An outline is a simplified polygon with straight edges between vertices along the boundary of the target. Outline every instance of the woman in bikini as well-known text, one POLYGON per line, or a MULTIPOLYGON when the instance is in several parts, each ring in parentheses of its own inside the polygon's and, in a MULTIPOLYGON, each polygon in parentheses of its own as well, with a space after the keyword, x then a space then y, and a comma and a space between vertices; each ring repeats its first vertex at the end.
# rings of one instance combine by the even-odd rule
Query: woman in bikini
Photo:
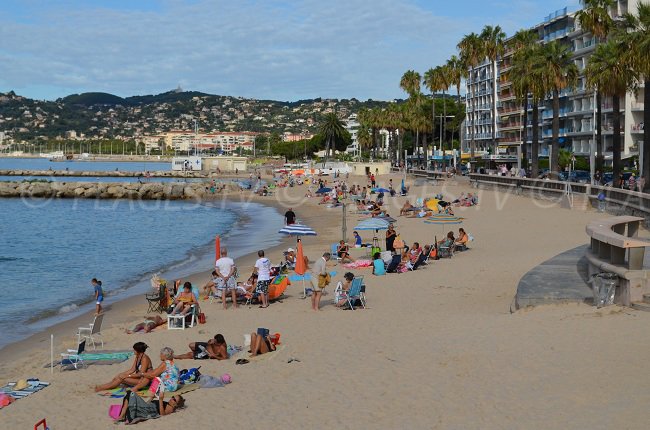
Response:
POLYGON ((142 374, 151 370, 152 368, 152 363, 150 358, 145 352, 148 347, 144 342, 138 342, 133 345, 133 348, 135 355, 133 365, 128 370, 117 375, 109 382, 105 384, 95 386, 95 392, 110 390, 123 384, 129 386, 135 386, 142 380, 142 374))

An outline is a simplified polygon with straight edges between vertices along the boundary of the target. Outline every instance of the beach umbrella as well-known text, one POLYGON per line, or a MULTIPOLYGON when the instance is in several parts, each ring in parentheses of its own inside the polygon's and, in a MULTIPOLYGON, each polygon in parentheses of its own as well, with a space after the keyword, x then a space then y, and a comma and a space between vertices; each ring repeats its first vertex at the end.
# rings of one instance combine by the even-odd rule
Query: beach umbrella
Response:
POLYGON ((292 236, 297 236, 298 238, 301 236, 316 236, 317 234, 316 232, 307 226, 300 224, 290 224, 292 225, 287 225, 281 229, 278 233, 284 234, 292 236))
POLYGON ((388 229, 388 226, 390 222, 385 219, 387 218, 373 217, 374 218, 369 218, 362 220, 356 227, 355 225, 355 230, 375 230, 375 231, 388 229))
POLYGON ((215 264, 220 257, 221 249, 220 240, 220 236, 218 235, 216 235, 215 240, 215 264))
POLYGON ((322 187, 317 190, 316 193, 317 194, 327 193, 332 191, 332 189, 327 187, 322 187))

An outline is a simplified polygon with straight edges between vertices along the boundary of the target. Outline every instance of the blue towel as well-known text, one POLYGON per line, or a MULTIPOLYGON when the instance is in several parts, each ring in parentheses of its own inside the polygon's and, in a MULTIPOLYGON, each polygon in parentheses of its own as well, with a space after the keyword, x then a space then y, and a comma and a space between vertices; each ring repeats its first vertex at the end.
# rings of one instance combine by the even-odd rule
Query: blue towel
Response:
MULTIPOLYGON (((310 281, 311 279, 311 273, 309 272, 302 276, 297 274, 291 275, 289 276, 289 280, 292 282, 296 282, 301 281, 304 279, 306 281, 310 281)), ((329 272, 331 277, 334 277, 337 273, 336 271, 333 271, 329 272)))

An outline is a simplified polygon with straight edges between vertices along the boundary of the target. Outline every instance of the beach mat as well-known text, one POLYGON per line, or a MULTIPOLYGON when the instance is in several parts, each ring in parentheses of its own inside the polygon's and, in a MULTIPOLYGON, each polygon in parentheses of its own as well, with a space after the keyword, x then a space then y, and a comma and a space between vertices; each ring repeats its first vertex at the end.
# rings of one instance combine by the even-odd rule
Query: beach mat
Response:
MULTIPOLYGON (((125 398, 128 388, 122 387, 117 388, 97 393, 99 395, 104 397, 117 398, 125 398)), ((200 388, 200 385, 196 383, 192 384, 181 385, 179 389, 173 392, 165 393, 173 395, 182 394, 193 391, 200 388)), ((152 394, 147 388, 136 392, 141 397, 148 397, 152 394)))
MULTIPOLYGON (((132 350, 106 350, 102 351, 97 351, 89 353, 82 353, 81 358, 85 366, 92 365, 107 365, 118 364, 128 360, 135 354, 132 350)), ((57 360, 52 364, 55 366, 61 365, 63 360, 57 360)), ((65 364, 65 367, 69 369, 74 369, 74 367, 69 364, 65 364)), ((48 369, 50 367, 50 363, 46 363, 43 367, 48 369)))
POLYGON ((29 387, 21 390, 13 390, 17 382, 11 382, 4 386, 0 388, 0 393, 8 394, 12 397, 17 400, 32 394, 41 390, 45 388, 50 385, 50 383, 36 380, 32 382, 28 380, 29 387))

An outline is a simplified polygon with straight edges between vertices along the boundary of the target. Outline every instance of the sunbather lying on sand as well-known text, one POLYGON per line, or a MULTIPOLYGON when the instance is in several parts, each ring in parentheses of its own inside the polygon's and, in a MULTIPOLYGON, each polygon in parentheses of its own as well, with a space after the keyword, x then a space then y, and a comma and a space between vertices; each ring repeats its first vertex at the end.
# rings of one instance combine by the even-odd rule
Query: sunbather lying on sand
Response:
POLYGON ((118 374, 109 382, 105 384, 95 386, 95 390, 96 392, 108 390, 115 388, 121 385, 134 386, 141 382, 143 374, 151 370, 152 368, 152 363, 150 358, 145 352, 148 347, 144 342, 138 342, 133 345, 133 348, 135 355, 133 365, 126 371, 118 374))
POLYGON ((126 333, 130 334, 139 332, 144 331, 142 332, 149 333, 157 327, 162 325, 166 323, 166 321, 158 315, 153 316, 145 316, 143 322, 137 324, 131 328, 126 330, 126 333))
POLYGON ((224 337, 222 334, 218 334, 206 342, 193 342, 189 344, 190 351, 184 354, 178 355, 174 355, 174 359, 210 359, 225 360, 229 358, 229 355, 227 351, 227 345, 224 337))

